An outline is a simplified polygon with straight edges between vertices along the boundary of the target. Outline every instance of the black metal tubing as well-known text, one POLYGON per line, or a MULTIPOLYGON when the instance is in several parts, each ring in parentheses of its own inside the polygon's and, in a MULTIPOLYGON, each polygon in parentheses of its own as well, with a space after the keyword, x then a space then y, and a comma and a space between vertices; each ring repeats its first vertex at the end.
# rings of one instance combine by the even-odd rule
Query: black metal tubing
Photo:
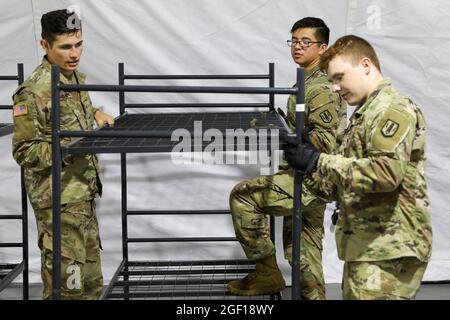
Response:
POLYGON ((15 263, 11 263, 9 264, 0 264, 0 271, 3 270, 13 269, 17 264, 15 263))
POLYGON ((18 81, 19 79, 20 78, 16 75, 12 76, 0 76, 0 80, 5 80, 10 81, 8 80, 14 81, 18 81))
POLYGON ((128 266, 138 267, 151 266, 209 266, 217 265, 220 261, 220 264, 240 266, 247 266, 255 263, 250 260, 246 259, 234 259, 232 260, 213 260, 215 261, 209 260, 177 260, 176 262, 172 261, 128 261, 128 266))
POLYGON ((145 80, 158 80, 156 79, 163 80, 203 80, 207 79, 212 80, 233 79, 231 80, 238 79, 270 79, 270 74, 266 75, 124 75, 124 79, 145 80))
POLYGON ((5 243, 0 243, 0 247, 6 248, 7 247, 23 247, 23 243, 13 243, 3 242, 5 243))
MULTIPOLYGON (((195 285, 218 284, 225 284, 230 280, 224 279, 200 279, 192 280, 194 279, 182 280, 177 279, 173 280, 150 280, 146 281, 142 280, 120 281, 120 280, 116 282, 116 286, 149 286, 154 285, 152 286, 173 285, 195 285)), ((254 269, 248 269, 249 273, 254 269)))
MULTIPOLYGON (((170 153, 176 143, 169 138, 169 133, 165 131, 139 130, 131 130, 123 128, 104 128, 100 130, 90 131, 61 131, 60 137, 72 137, 79 138, 66 145, 62 146, 62 152, 64 157, 70 154, 103 153, 170 153), (134 145, 124 145, 120 144, 116 145, 111 145, 106 141, 107 146, 103 145, 103 141, 99 140, 96 144, 89 147, 84 147, 81 145, 77 145, 82 137, 97 137, 106 138, 110 137, 133 138, 161 138, 167 140, 157 145, 140 144, 134 145)), ((243 144, 227 143, 223 144, 227 151, 238 151, 261 150, 260 145, 255 142, 245 140, 243 144)), ((190 131, 186 130, 192 138, 202 140, 202 137, 197 135, 196 131, 190 131)), ((208 146, 203 142, 195 152, 202 150, 208 146)), ((269 145, 272 141, 272 136, 267 136, 267 142, 269 145)), ((284 141, 280 141, 279 146, 283 145, 284 141)), ((276 127, 274 130, 278 130, 276 127)))
POLYGON ((60 90, 59 86, 60 78, 60 68, 54 65, 53 64, 51 72, 51 85, 52 107, 52 197, 53 205, 52 220, 53 242, 53 259, 52 282, 52 296, 53 300, 60 300, 61 296, 61 175, 62 163, 60 139, 60 90))
POLYGON ((220 268, 216 267, 213 269, 204 269, 198 270, 192 269, 180 270, 176 269, 164 270, 142 270, 123 272, 122 275, 134 276, 141 275, 149 276, 150 275, 165 275, 194 274, 211 274, 240 273, 249 272, 255 269, 250 268, 230 269, 226 267, 220 268))
POLYGON ((22 263, 17 264, 13 264, 7 265, 8 269, 11 267, 12 268, 5 277, 4 276, 0 282, 0 292, 3 290, 24 270, 24 261, 20 262, 22 263))
MULTIPOLYGON (((111 136, 152 137, 161 134, 161 137, 168 137, 167 132, 144 132, 111 130, 111 132, 76 132, 60 131, 59 116, 59 91, 92 91, 119 92, 120 111, 122 115, 125 109, 124 92, 174 92, 248 94, 297 94, 303 90, 295 88, 287 88, 237 87, 224 87, 176 86, 161 86, 123 85, 124 81, 127 77, 124 73, 123 64, 119 66, 119 85, 68 85, 59 83, 59 66, 52 66, 52 116, 54 120, 52 131, 53 191, 53 244, 54 248, 53 275, 53 299, 60 299, 61 272, 60 267, 60 226, 60 215, 61 206, 60 202, 61 148, 60 137, 111 136)), ((175 238, 128 238, 127 231, 127 206, 126 167, 126 154, 121 151, 122 209, 122 223, 123 257, 122 266, 126 269, 123 273, 124 277, 135 272, 128 270, 128 242, 135 242, 168 241, 173 242, 175 238)), ((205 238, 176 238, 176 241, 204 241, 205 238)), ((303 125, 297 113, 297 137, 303 125)), ((304 88, 304 79, 302 86, 300 79, 303 74, 298 72, 298 88, 304 88)), ((235 241, 235 238, 217 238, 212 241, 235 241)), ((299 249, 299 242, 297 248, 294 241, 293 248, 293 256, 299 249)), ((124 287, 125 294, 120 296, 135 296, 127 294, 128 286, 124 287)), ((272 73, 270 86, 275 81, 272 73)), ((294 194, 298 194, 299 189, 295 187, 294 194)), ((293 238, 299 239, 294 233, 293 238)), ((293 286, 299 285, 293 282, 293 286)), ((142 77, 134 76, 138 79, 142 77)))
POLYGON ((450 284, 450 280, 432 280, 428 281, 423 281, 420 283, 424 285, 428 285, 445 284, 450 284))
MULTIPOLYGON (((124 84, 125 75, 124 74, 124 65, 123 63, 119 63, 118 68, 119 77, 118 75, 119 81, 119 85, 123 86, 124 84)), ((119 101, 120 115, 123 115, 125 111, 125 99, 124 92, 122 91, 120 92, 119 93, 119 101)))
POLYGON ((24 174, 24 170, 22 167, 20 176, 21 182, 21 188, 22 210, 22 240, 24 245, 22 250, 23 256, 23 262, 24 266, 23 271, 23 300, 29 300, 29 259, 28 236, 28 214, 27 197, 25 185, 24 174))
MULTIPOLYGON (((122 251, 123 261, 121 265, 124 265, 126 271, 128 271, 127 263, 128 259, 128 244, 127 240, 128 238, 127 203, 127 177, 126 158, 127 154, 122 152, 120 155, 121 163, 121 213, 122 235, 122 251)), ((124 64, 119 62, 118 67, 118 75, 119 85, 124 85, 125 83, 124 64)), ((120 116, 125 115, 125 92, 119 92, 119 102, 120 116)), ((125 285, 124 290, 124 294, 128 294, 129 287, 125 285)), ((127 281, 128 279, 128 275, 123 278, 127 281)), ((117 278, 113 277, 111 284, 117 278)), ((120 266, 117 272, 119 272, 122 270, 120 266)), ((105 296, 107 299, 108 295, 105 296)), ((112 285, 111 291, 113 287, 112 285)))
POLYGON ((102 295, 100 299, 100 300, 104 300, 108 298, 110 295, 117 281, 115 281, 116 278, 117 280, 127 262, 126 260, 122 260, 119 266, 116 270, 110 282, 105 290, 102 295))
MULTIPOLYGON (((29 259, 28 236, 28 210, 27 197, 25 185, 24 170, 25 169, 21 168, 20 178, 21 182, 21 194, 22 220, 22 241, 24 245, 22 252, 23 254, 23 300, 29 300, 29 259)), ((21 85, 24 81, 24 65, 20 62, 17 67, 18 75, 18 84, 21 85)))
MULTIPOLYGON (((270 63, 269 66, 269 86, 270 88, 274 88, 275 86, 275 70, 274 63, 270 63)), ((270 92, 269 97, 270 110, 275 110, 275 96, 272 92, 271 94, 270 92)))
POLYGON ((8 135, 12 133, 13 131, 13 124, 9 124, 10 123, 6 124, 0 124, 0 137, 8 135))
MULTIPOLYGON (((127 223, 127 180, 126 157, 126 153, 120 153, 121 165, 121 212, 122 234, 122 246, 123 264, 128 261, 128 245, 127 241, 128 236, 127 223)), ((125 85, 124 63, 118 63, 118 75, 119 85, 125 85)), ((120 117, 125 115, 125 99, 124 92, 119 92, 119 101, 120 117)))
POLYGON ((126 108, 144 108, 142 109, 149 108, 230 108, 228 107, 237 108, 270 108, 272 105, 265 103, 146 103, 148 104, 143 103, 141 104, 136 103, 132 104, 125 104, 126 108))
MULTIPOLYGON (((21 168, 20 178, 21 184, 21 215, 6 215, 0 216, 0 220, 9 219, 13 219, 22 220, 22 243, 19 245, 16 243, 10 245, 10 247, 22 247, 22 262, 13 269, 9 275, 0 281, 0 291, 2 291, 11 281, 17 277, 20 272, 22 272, 23 280, 22 279, 23 296, 23 300, 29 300, 29 275, 28 273, 29 269, 28 246, 28 215, 27 198, 24 181, 24 169, 21 168)), ((6 80, 17 81, 20 86, 24 80, 24 68, 23 63, 17 63, 17 76, 0 76, 0 80, 6 80)), ((4 134, 10 134, 13 130, 13 124, 5 128, 2 128, 0 136, 4 134)), ((12 110, 13 106, 11 105, 0 105, 0 110, 12 110)), ((8 243, 3 243, 0 247, 8 247, 8 243)))
POLYGON ((255 87, 234 87, 212 86, 160 86, 138 85, 107 85, 85 84, 59 84, 59 91, 83 91, 106 92, 149 92, 172 93, 209 93, 238 94, 296 94, 298 90, 295 88, 277 88, 255 87))
POLYGON ((247 268, 231 269, 227 267, 219 268, 215 267, 214 269, 190 269, 180 270, 176 269, 162 270, 148 270, 130 271, 126 273, 123 271, 122 275, 126 274, 129 276, 138 276, 143 275, 147 276, 168 275, 178 275, 187 274, 191 275, 202 274, 235 274, 248 273, 256 269, 249 267, 247 268))
MULTIPOLYGON (((229 293, 225 293, 222 291, 204 291, 188 292, 184 291, 179 293, 175 292, 135 292, 126 294, 114 293, 110 293, 110 298, 122 298, 126 299, 135 298, 156 298, 187 297, 214 297, 233 296, 229 293)), ((276 297, 280 297, 277 294, 276 297)))
MULTIPOLYGON (((127 203, 127 180, 126 157, 126 153, 121 153, 121 194, 122 198, 121 199, 121 211, 122 233, 122 253, 124 266, 126 271, 128 271, 128 267, 126 263, 128 260, 128 236, 127 203)), ((125 295, 129 293, 129 287, 125 285, 124 290, 125 295)), ((128 276, 124 276, 124 280, 126 281, 128 280, 128 276)), ((118 278, 112 278, 111 283, 118 278)))
POLYGON ((126 154, 121 152, 121 184, 122 202, 122 206, 121 210, 122 214, 122 238, 123 260, 128 262, 128 250, 127 241, 128 237, 127 226, 127 216, 128 212, 127 205, 127 181, 126 158, 126 154))
MULTIPOLYGON (((121 165, 121 213, 122 235, 122 251, 123 261, 121 265, 125 265, 126 271, 128 268, 126 263, 128 260, 128 243, 126 240, 128 239, 127 216, 127 180, 126 157, 126 153, 120 153, 121 165)), ((119 85, 124 85, 125 83, 124 64, 119 62, 118 67, 118 75, 119 85)), ((125 115, 125 97, 124 92, 119 92, 119 104, 120 116, 125 115)), ((124 289, 124 294, 129 294, 127 285, 124 289)), ((128 280, 128 275, 123 279, 128 280)), ((115 277, 112 278, 111 283, 114 281, 115 277)), ((106 299, 109 295, 105 295, 106 299)))
MULTIPOLYGON (((301 291, 300 284, 300 254, 301 236, 302 224, 301 201, 302 191, 303 173, 298 170, 295 170, 294 183, 294 202, 292 242, 292 300, 299 300, 301 291)), ((299 89, 296 98, 296 138, 298 143, 302 143, 302 133, 304 128, 305 98, 305 92, 299 88, 305 88, 305 78, 303 69, 297 69, 297 85, 299 89)))
POLYGON ((234 237, 181 237, 177 238, 128 238, 127 241, 129 243, 142 243, 163 242, 217 242, 221 242, 236 241, 238 240, 234 237))
POLYGON ((0 220, 12 220, 17 219, 15 220, 20 220, 22 219, 22 215, 0 215, 0 220))
MULTIPOLYGON (((172 149, 170 146, 169 150, 167 146, 154 147, 150 146, 114 146, 110 147, 101 147, 101 151, 97 152, 93 152, 91 147, 87 150, 82 148, 76 148, 74 149, 70 148, 70 152, 67 147, 63 147, 62 152, 65 157, 68 154, 76 154, 99 153, 109 154, 116 153, 170 153, 172 149)), ((234 145, 234 149, 229 149, 225 151, 242 151, 255 150, 250 147, 252 146, 259 146, 256 144, 246 144, 243 149, 238 149, 236 145, 234 145)), ((225 144, 224 144, 224 146, 230 146, 225 144)), ((204 149, 202 145, 202 152, 204 149)), ((256 150, 261 150, 260 148, 256 150)))
MULTIPOLYGON (((62 137, 122 137, 126 138, 139 137, 148 138, 152 137, 165 138, 170 138, 172 133, 167 131, 149 130, 142 130, 138 131, 136 130, 132 130, 110 129, 112 130, 94 131, 60 131, 59 136, 62 137)), ((192 134, 195 132, 189 132, 192 134)))
POLYGON ((129 216, 134 215, 176 215, 180 214, 193 215, 214 215, 231 214, 231 210, 158 210, 160 211, 146 210, 134 211, 130 210, 132 211, 127 211, 127 215, 129 216))

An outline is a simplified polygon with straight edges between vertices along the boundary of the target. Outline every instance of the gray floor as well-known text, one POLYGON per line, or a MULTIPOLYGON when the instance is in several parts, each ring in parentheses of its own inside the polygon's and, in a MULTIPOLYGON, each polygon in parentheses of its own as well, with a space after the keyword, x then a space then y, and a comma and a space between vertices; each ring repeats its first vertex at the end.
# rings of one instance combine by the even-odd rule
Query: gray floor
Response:
MULTIPOLYGON (((450 300, 450 283, 443 284, 423 284, 415 300, 450 300)), ((341 285, 339 284, 326 284, 326 295, 328 300, 342 300, 341 285)), ((283 290, 283 299, 289 300, 291 296, 291 289, 290 287, 283 290)))
MULTIPOLYGON (((443 284, 423 284, 415 300, 450 300, 450 283, 443 284)), ((0 293, 0 300, 22 300, 22 286, 19 284, 12 284, 0 293)), ((326 287, 327 295, 327 299, 332 300, 341 300, 341 293, 340 284, 327 284, 326 287)), ((41 300, 42 284, 31 284, 30 287, 29 294, 30 300, 41 300)), ((291 296, 291 288, 289 287, 283 291, 283 299, 289 300, 291 296)))

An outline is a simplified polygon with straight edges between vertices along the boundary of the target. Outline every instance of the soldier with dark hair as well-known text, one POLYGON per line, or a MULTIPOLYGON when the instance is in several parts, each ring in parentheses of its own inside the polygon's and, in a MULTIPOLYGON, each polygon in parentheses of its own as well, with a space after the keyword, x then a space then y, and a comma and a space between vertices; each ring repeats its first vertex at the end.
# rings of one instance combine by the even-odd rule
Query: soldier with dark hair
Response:
MULTIPOLYGON (((294 181, 292 168, 283 162, 279 172, 271 176, 263 176, 243 181, 234 187, 230 196, 230 204, 235 232, 247 257, 256 261, 256 270, 242 279, 229 282, 227 287, 231 293, 239 295, 258 295, 278 292, 284 288, 285 283, 276 261, 274 244, 270 240, 266 215, 283 216, 283 241, 285 256, 291 264, 292 257, 292 222, 294 181)), ((345 126, 346 116, 346 106, 338 95, 331 92, 329 81, 319 68, 319 59, 328 46, 329 30, 325 23, 319 18, 308 17, 297 21, 291 29, 292 38, 286 42, 291 48, 291 55, 295 63, 305 69, 306 84, 305 101, 305 136, 321 151, 331 152, 337 147, 340 131, 345 126)), ((303 225, 300 254, 301 254, 301 294, 303 299, 325 299, 325 290, 322 267, 322 242, 324 231, 323 224, 326 202, 312 193, 308 187, 309 181, 304 180, 302 199, 303 225)), ((295 114, 296 98, 293 94, 288 100, 287 114, 285 118, 291 128, 295 128, 295 114)))
POLYGON ((321 56, 321 67, 332 82, 332 90, 339 93, 350 105, 357 105, 336 154, 320 151, 310 144, 297 145, 293 142, 286 147, 286 158, 291 165, 309 174, 324 197, 339 199, 340 209, 336 229, 336 241, 339 258, 344 261, 343 294, 344 299, 413 299, 418 291, 431 254, 432 237, 425 171, 425 120, 419 107, 411 99, 392 87, 390 80, 383 77, 375 49, 365 40, 352 34, 339 39, 321 56))
MULTIPOLYGON (((41 251, 41 272, 44 285, 43 299, 51 298, 52 288, 52 201, 51 178, 52 157, 51 152, 51 64, 58 64, 61 70, 61 82, 68 84, 81 84, 85 82, 85 75, 77 71, 83 47, 81 22, 74 13, 62 9, 44 14, 41 19, 42 31, 41 47, 47 52, 41 63, 16 91, 13 96, 13 115, 14 123, 13 146, 13 157, 25 171, 25 181, 27 193, 35 213, 38 232, 38 244, 41 251)), ((102 291, 103 285, 100 257, 100 241, 95 210, 95 197, 101 195, 98 161, 96 155, 73 155, 63 160, 61 189, 62 253, 62 298, 67 299, 98 299, 102 291)), ((95 120, 100 127, 105 124, 113 125, 114 121, 112 117, 93 107, 88 92, 60 92, 61 110, 61 129, 66 130, 92 130, 95 120)), ((71 139, 65 138, 62 143, 69 143, 71 139)))

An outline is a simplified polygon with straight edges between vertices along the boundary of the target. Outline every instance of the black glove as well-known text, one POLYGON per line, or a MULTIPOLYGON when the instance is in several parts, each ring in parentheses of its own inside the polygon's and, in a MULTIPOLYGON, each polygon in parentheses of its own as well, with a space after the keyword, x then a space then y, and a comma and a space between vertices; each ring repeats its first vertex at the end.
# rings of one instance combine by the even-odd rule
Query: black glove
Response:
POLYGON ((305 127, 305 128, 302 133, 302 141, 305 143, 313 144, 311 142, 310 136, 311 138, 311 133, 312 129, 309 129, 305 127))
POLYGON ((304 143, 298 144, 292 139, 287 138, 285 143, 283 147, 285 153, 285 157, 290 166, 310 175, 315 168, 317 164, 318 160, 320 156, 320 152, 310 143, 304 143))

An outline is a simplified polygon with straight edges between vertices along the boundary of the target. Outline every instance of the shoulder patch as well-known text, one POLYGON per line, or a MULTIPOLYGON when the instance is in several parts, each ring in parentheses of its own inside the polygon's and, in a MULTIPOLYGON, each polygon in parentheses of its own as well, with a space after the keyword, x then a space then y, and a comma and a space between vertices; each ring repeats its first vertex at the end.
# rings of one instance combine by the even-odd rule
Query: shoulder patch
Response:
POLYGON ((313 125, 317 125, 323 128, 332 128, 337 126, 339 116, 338 115, 334 106, 331 102, 327 104, 323 105, 318 108, 314 110, 310 110, 308 114, 306 119, 307 123, 313 125))
POLYGON ((14 117, 26 115, 28 114, 28 107, 25 105, 14 105, 13 110, 13 115, 14 117))
POLYGON ((408 115, 410 113, 400 112, 399 110, 391 109, 384 112, 376 127, 372 133, 371 141, 372 147, 380 151, 393 152, 397 147, 405 138, 411 128, 412 128, 411 119, 408 115))
POLYGON ((381 132, 385 137, 393 137, 399 128, 399 123, 396 122, 390 119, 389 118, 386 122, 385 120, 385 125, 382 127, 381 132))
POLYGON ((326 123, 330 123, 333 119, 333 117, 329 111, 328 110, 324 110, 326 111, 321 112, 319 116, 320 116, 322 120, 326 123))

